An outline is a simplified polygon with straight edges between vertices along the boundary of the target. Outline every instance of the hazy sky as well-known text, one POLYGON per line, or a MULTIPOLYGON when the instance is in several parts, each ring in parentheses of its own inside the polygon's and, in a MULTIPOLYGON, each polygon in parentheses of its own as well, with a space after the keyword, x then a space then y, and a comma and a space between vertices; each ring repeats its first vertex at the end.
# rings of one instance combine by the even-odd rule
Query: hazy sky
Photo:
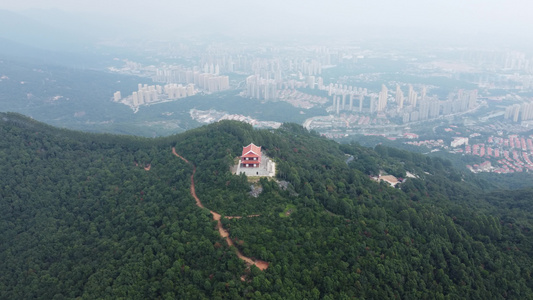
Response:
POLYGON ((523 0, 409 0, 339 0, 335 1, 311 0, 223 0, 195 0, 185 1, 159 0, 149 1, 127 0, 99 0, 83 1, 61 0, 19 0, 0 2, 0 9, 19 10, 35 8, 97 13, 129 19, 152 26, 160 31, 177 32, 198 31, 206 33, 236 32, 265 34, 290 33, 311 35, 315 33, 324 34, 331 33, 336 35, 364 33, 381 34, 392 36, 411 32, 415 34, 442 34, 510 36, 527 39, 532 39, 533 18, 529 15, 533 10, 533 1, 523 0))

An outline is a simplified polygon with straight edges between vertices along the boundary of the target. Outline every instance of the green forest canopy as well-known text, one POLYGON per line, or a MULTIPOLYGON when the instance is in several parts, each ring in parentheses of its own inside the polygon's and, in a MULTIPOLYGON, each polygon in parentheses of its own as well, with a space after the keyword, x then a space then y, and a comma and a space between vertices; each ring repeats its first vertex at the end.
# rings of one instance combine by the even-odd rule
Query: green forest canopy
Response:
POLYGON ((0 210, 2 214, 0 221, 0 299, 99 299, 240 299, 346 299, 350 298, 455 299, 533 299, 531 275, 533 254, 531 230, 533 190, 483 192, 487 183, 452 168, 449 161, 382 146, 372 149, 353 144, 338 144, 294 124, 284 124, 279 130, 256 130, 246 124, 229 121, 220 122, 168 137, 153 139, 126 136, 90 134, 54 128, 16 114, 2 113, 0 117, 0 210), (256 198, 249 194, 250 184, 244 175, 231 175, 228 168, 243 147, 251 142, 260 145, 278 165, 277 181, 288 181, 288 188, 283 188, 275 181, 260 179, 264 191, 256 198), (259 218, 223 219, 224 225, 244 255, 270 262, 270 267, 264 271, 246 266, 224 242, 217 232, 209 211, 197 207, 189 192, 192 167, 171 154, 172 146, 198 168, 195 177, 197 193, 206 207, 225 215, 260 214, 259 218), (407 179, 396 188, 371 180, 370 176, 383 172, 404 178, 407 170, 418 177, 407 179), (294 207, 289 217, 279 215, 288 207, 294 207))

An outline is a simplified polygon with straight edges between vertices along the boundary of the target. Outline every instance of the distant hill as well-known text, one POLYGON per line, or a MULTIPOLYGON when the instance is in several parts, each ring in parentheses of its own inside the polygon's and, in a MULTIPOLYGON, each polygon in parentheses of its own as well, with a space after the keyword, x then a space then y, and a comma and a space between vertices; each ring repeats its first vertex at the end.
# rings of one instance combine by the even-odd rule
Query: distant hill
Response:
POLYGON ((109 62, 112 58, 99 54, 91 52, 75 52, 64 50, 52 50, 39 48, 39 45, 29 45, 18 41, 14 41, 0 36, 0 42, 2 46, 0 49, 0 59, 23 62, 28 63, 53 65, 81 69, 102 69, 109 66, 109 62))
MULTIPOLYGON (((102 41, 115 41, 130 36, 126 32, 126 27, 130 30, 137 25, 131 22, 121 22, 117 20, 112 21, 104 16, 90 15, 71 13, 58 10, 31 10, 16 12, 5 10, 0 10, 0 59, 17 60, 31 63, 65 66, 78 68, 102 69, 111 65, 113 57, 108 53, 115 52, 102 45, 102 41)), ((121 49, 121 54, 130 53, 125 49, 121 49)))
POLYGON ((6 39, 22 44, 38 48, 56 51, 59 50, 65 51, 83 49, 92 41, 87 35, 81 34, 76 35, 71 31, 66 23, 63 27, 57 26, 52 26, 15 12, 4 10, 0 10, 0 37, 6 39))
POLYGON ((531 274, 533 255, 531 228, 531 190, 484 192, 484 182, 452 168, 449 161, 381 146, 372 149, 353 144, 340 145, 294 124, 285 124, 277 130, 256 130, 247 124, 225 121, 194 129, 178 135, 154 139, 126 136, 94 134, 58 129, 14 113, 0 113, 0 210, 2 214, 0 221, 0 299, 122 298, 133 299, 228 299, 260 298, 283 299, 406 298, 419 299, 529 299, 533 297, 531 274), (278 164, 277 182, 262 179, 253 184, 263 187, 259 197, 250 196, 251 184, 245 176, 231 175, 229 168, 244 146, 251 142, 260 145, 278 164), (245 265, 219 235, 208 211, 197 207, 190 193, 192 166, 172 154, 172 147, 195 166, 196 193, 206 207, 224 215, 237 216, 260 215, 222 220, 235 244, 244 255, 269 262, 269 267, 263 271, 245 265), (369 177, 385 173, 408 179, 395 188, 369 177))

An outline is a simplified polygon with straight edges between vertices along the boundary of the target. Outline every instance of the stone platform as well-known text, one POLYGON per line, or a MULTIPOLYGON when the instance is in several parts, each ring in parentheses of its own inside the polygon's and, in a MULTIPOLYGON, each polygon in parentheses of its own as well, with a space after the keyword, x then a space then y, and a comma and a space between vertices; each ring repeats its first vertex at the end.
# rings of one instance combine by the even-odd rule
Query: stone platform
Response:
POLYGON ((255 168, 249 167, 241 167, 241 162, 240 158, 237 165, 232 168, 234 174, 238 175, 243 172, 246 176, 250 177, 254 176, 259 177, 274 177, 276 172, 276 168, 275 163, 268 157, 263 153, 261 153, 261 162, 259 166, 255 168))

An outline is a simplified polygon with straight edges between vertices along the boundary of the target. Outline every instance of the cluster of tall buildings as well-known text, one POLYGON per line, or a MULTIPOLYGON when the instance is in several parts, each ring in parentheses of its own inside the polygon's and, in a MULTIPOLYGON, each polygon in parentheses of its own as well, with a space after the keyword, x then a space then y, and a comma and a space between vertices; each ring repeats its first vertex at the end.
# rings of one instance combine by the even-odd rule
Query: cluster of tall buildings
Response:
POLYGON ((531 100, 530 102, 526 102, 521 104, 515 104, 506 108, 504 118, 510 120, 514 122, 533 120, 533 103, 531 100))
POLYGON ((307 76, 313 76, 320 75, 322 72, 322 64, 318 61, 313 59, 311 60, 301 59, 303 60, 293 60, 289 61, 288 70, 294 72, 300 72, 302 75, 307 76))
MULTIPOLYGON (((396 85, 395 96, 395 101, 397 105, 398 111, 402 111, 404 107, 405 106, 417 107, 418 96, 418 93, 414 91, 414 89, 412 85, 408 85, 408 95, 405 99, 404 94, 399 84, 396 85)), ((424 85, 421 90, 421 98, 424 99, 426 98, 426 88, 424 85)), ((382 92, 386 92, 386 88, 383 84, 382 92)))
POLYGON ((201 57, 199 66, 203 67, 204 72, 211 72, 212 65, 215 73, 218 65, 218 71, 222 74, 227 73, 250 74, 260 75, 263 78, 273 79, 277 81, 282 81, 293 76, 298 76, 300 79, 309 76, 320 76, 324 68, 333 65, 342 61, 341 58, 347 56, 343 53, 340 53, 322 46, 318 47, 307 47, 303 49, 299 47, 257 47, 243 46, 236 48, 228 48, 220 47, 210 48, 201 57), (304 56, 301 52, 305 52, 304 56))
POLYGON ((527 56, 524 52, 516 51, 510 51, 506 52, 505 60, 505 64, 504 68, 506 69, 513 70, 518 70, 533 71, 533 62, 531 58, 527 56))
POLYGON ((315 88, 315 85, 318 89, 323 90, 324 88, 323 78, 321 77, 317 77, 310 75, 309 77, 308 75, 305 82, 308 88, 313 89, 315 88))
MULTIPOLYGON (((327 86, 323 86, 323 88, 321 88, 319 84, 319 89, 323 89, 327 90, 329 96, 335 95, 350 94, 350 93, 367 95, 368 91, 366 88, 360 88, 352 86, 345 85, 339 84, 332 84, 332 83, 327 86)), ((322 78, 319 78, 320 81, 322 81, 322 78)))
MULTIPOLYGON (((239 48, 211 46, 201 55, 197 65, 193 67, 167 65, 160 67, 150 66, 145 69, 155 82, 163 82, 167 84, 163 87, 153 86, 140 88, 130 97, 134 106, 158 101, 162 98, 169 99, 178 99, 188 96, 196 91, 215 92, 230 89, 229 77, 220 74, 235 73, 242 75, 255 74, 246 77, 244 95, 251 98, 265 100, 274 100, 279 98, 283 89, 295 89, 302 88, 317 89, 323 92, 308 92, 308 94, 318 95, 328 93, 328 111, 339 115, 343 112, 354 112, 376 114, 381 118, 394 118, 405 123, 431 119, 446 115, 468 111, 476 107, 477 91, 465 91, 461 90, 445 100, 440 100, 434 96, 428 96, 426 86, 416 86, 416 91, 412 85, 396 84, 396 87, 381 85, 381 90, 369 92, 365 89, 339 84, 323 84, 322 70, 335 65, 348 62, 356 62, 366 56, 359 48, 344 47, 337 49, 330 49, 326 47, 307 47, 303 50, 307 53, 302 57, 302 49, 289 47, 253 47, 245 45, 239 48)), ((528 58, 521 53, 509 53, 497 56, 499 65, 503 63, 510 68, 527 68, 529 64, 528 58)), ((515 117, 515 110, 524 111, 520 108, 511 108, 507 115, 515 117)), ((479 60, 484 61, 489 57, 483 52, 479 60)), ((114 95, 115 101, 119 101, 121 97, 119 93, 114 95)), ((521 119, 529 118, 522 112, 521 119)), ((130 63, 129 68, 139 67, 130 63)))
POLYGON ((229 76, 222 76, 218 75, 219 69, 218 65, 214 66, 204 65, 204 73, 197 70, 185 69, 179 66, 171 66, 163 68, 158 68, 155 75, 152 78, 153 81, 158 82, 172 83, 193 84, 198 88, 208 92, 216 92, 229 89, 229 76))
MULTIPOLYGON (((321 89, 328 91, 328 95, 332 97, 333 106, 332 107, 336 114, 345 111, 375 113, 385 113, 393 109, 393 105, 391 105, 389 94, 389 89, 383 84, 379 93, 371 93, 365 88, 359 88, 351 86, 335 84, 330 84, 321 89)), ((417 93, 413 91, 413 86, 409 86, 409 93, 407 98, 405 98, 400 87, 397 84, 395 96, 395 106, 397 109, 397 113, 403 111, 405 105, 410 108, 415 107, 417 103, 417 93)))
POLYGON ((204 90, 208 92, 217 92, 229 89, 229 76, 218 76, 207 73, 197 74, 196 72, 194 75, 194 84, 199 88, 204 90))
POLYGON ((200 63, 204 68, 205 72, 205 65, 212 66, 218 66, 218 71, 222 73, 226 73, 243 72, 249 73, 251 70, 253 65, 257 58, 250 54, 221 54, 217 55, 209 54, 205 54, 201 59, 200 63))
MULTIPOLYGON (((321 88, 328 91, 328 95, 332 97, 332 110, 338 114, 343 111, 354 112, 381 113, 385 113, 391 110, 392 106, 389 100, 389 89, 383 84, 380 93, 371 93, 365 88, 359 88, 351 86, 335 84, 330 84, 321 88)), ((399 112, 403 110, 405 105, 411 107, 415 107, 417 103, 417 93, 414 91, 412 86, 409 87, 409 95, 407 99, 405 99, 402 91, 398 84, 396 90, 395 99, 396 107, 399 112)))
POLYGON ((152 85, 148 86, 147 84, 143 85, 139 84, 138 87, 138 91, 132 93, 131 98, 131 102, 134 107, 138 107, 138 106, 153 102, 157 102, 159 99, 159 95, 162 91, 161 86, 157 85, 157 86, 152 85))
POLYGON ((461 89, 456 93, 450 93, 450 94, 447 100, 441 102, 443 114, 446 115, 454 113, 462 112, 475 108, 478 97, 478 90, 465 90, 461 89))
POLYGON ((464 112, 475 108, 478 97, 478 90, 460 90, 456 93, 451 93, 447 100, 440 100, 435 97, 428 97, 426 94, 426 87, 422 88, 420 96, 418 97, 416 92, 413 91, 412 86, 409 86, 409 101, 408 106, 405 106, 398 110, 401 114, 404 123, 428 120, 443 116, 464 112))
POLYGON ((277 99, 278 95, 278 84, 274 79, 263 78, 259 75, 252 75, 246 78, 246 96, 255 99, 259 99, 268 100, 277 99))
POLYGON ((210 74, 219 75, 220 73, 220 67, 217 63, 216 65, 212 64, 205 63, 203 68, 203 72, 206 73, 210 74))
POLYGON ((265 71, 272 72, 269 77, 275 79, 281 79, 281 73, 290 74, 300 74, 303 76, 316 76, 321 74, 323 66, 331 64, 330 53, 316 53, 310 58, 304 58, 287 53, 287 56, 280 56, 281 49, 254 49, 260 51, 259 55, 254 55, 253 50, 247 54, 220 54, 216 55, 210 54, 203 56, 200 63, 204 68, 205 73, 205 65, 212 66, 219 66, 220 73, 238 73, 259 74, 266 78, 265 71), (265 52, 269 52, 278 57, 270 58, 263 57, 265 52), (276 78, 279 73, 280 78, 276 78))
POLYGON ((358 95, 354 93, 343 93, 345 94, 338 95, 334 95, 333 98, 333 108, 336 112, 337 116, 341 111, 355 111, 354 100, 356 100, 358 104, 358 110, 362 112, 362 107, 364 99, 364 96, 361 94, 358 95))
POLYGON ((405 97, 401 85, 396 85, 395 91, 391 92, 384 83, 378 93, 371 93, 365 88, 360 88, 339 84, 324 85, 322 78, 310 75, 298 80, 277 81, 273 79, 265 78, 257 74, 247 77, 246 82, 246 96, 251 98, 268 100, 277 99, 279 90, 286 88, 308 88, 312 89, 316 87, 320 90, 327 91, 332 103, 327 110, 338 115, 342 112, 355 112, 386 115, 390 117, 398 117, 405 123, 434 119, 444 115, 449 115, 468 111, 476 107, 478 97, 477 90, 460 90, 450 95, 447 100, 440 100, 435 96, 427 96, 427 88, 423 85, 417 92, 410 84, 405 97))
POLYGON ((291 90, 302 88, 312 88, 315 86, 309 84, 309 81, 303 81, 292 79, 288 80, 286 80, 282 82, 277 82, 277 85, 278 89, 293 89, 291 90))
POLYGON ((203 71, 206 73, 219 74, 216 72, 225 73, 255 74, 259 74, 266 78, 266 72, 270 72, 269 77, 277 80, 281 80, 281 63, 279 58, 265 58, 254 55, 254 50, 248 50, 244 51, 236 51, 240 53, 226 54, 213 54, 211 53, 203 55, 200 60, 200 66, 203 66, 203 71))
POLYGON ((196 93, 195 89, 193 84, 189 84, 185 86, 184 86, 180 84, 168 84, 163 87, 164 94, 166 94, 168 99, 173 100, 195 95, 196 93))
POLYGON ((443 101, 439 100, 435 97, 428 97, 426 88, 424 85, 419 92, 415 91, 412 85, 408 85, 408 90, 407 97, 405 97, 401 87, 397 84, 393 99, 389 94, 389 89, 383 84, 380 93, 370 93, 365 89, 348 86, 330 84, 322 89, 328 90, 328 95, 332 97, 332 110, 338 114, 343 111, 377 113, 385 113, 391 116, 399 116, 405 123, 431 119, 436 118, 442 115, 447 115, 466 111, 475 107, 477 99, 477 90, 468 91, 460 90, 455 94, 451 94, 447 100, 443 101))
POLYGON ((330 84, 326 87, 322 86, 322 88, 319 85, 319 89, 323 89, 328 90, 328 95, 332 97, 333 103, 332 107, 337 115, 342 111, 356 111, 362 112, 363 108, 363 104, 364 98, 367 92, 366 88, 364 89, 351 86, 335 84, 330 84), (357 110, 355 105, 354 101, 357 101, 357 110))
POLYGON ((524 71, 527 73, 533 73, 533 56, 522 51, 498 50, 465 49, 463 50, 455 50, 460 57, 460 61, 470 64, 481 66, 487 69, 498 69, 509 70, 524 71))
POLYGON ((433 99, 420 100, 418 108, 412 106, 407 109, 402 110, 402 122, 404 123, 420 121, 432 119, 436 118, 441 115, 440 112, 440 101, 433 99))
POLYGON ((189 84, 185 86, 178 84, 168 84, 164 86, 156 85, 138 84, 138 90, 134 92, 129 96, 122 99, 119 91, 114 94, 114 101, 117 102, 121 101, 124 103, 133 107, 138 107, 142 105, 183 98, 195 95, 196 91, 193 84, 189 84))

